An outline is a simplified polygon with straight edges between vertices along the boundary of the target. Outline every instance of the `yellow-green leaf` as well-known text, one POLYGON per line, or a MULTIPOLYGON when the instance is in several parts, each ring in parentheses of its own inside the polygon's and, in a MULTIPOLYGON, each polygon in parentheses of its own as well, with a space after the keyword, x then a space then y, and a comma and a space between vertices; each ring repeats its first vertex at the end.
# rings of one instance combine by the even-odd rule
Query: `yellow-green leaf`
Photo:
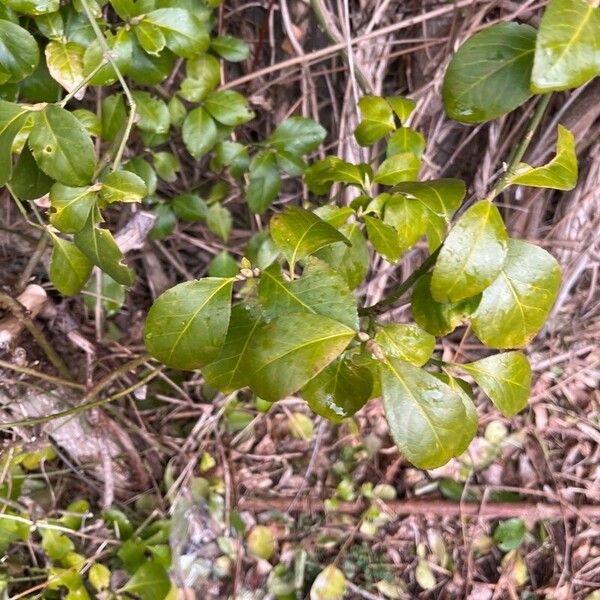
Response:
POLYGON ((61 239, 57 236, 52 236, 53 247, 48 274, 53 285, 60 293, 66 296, 71 296, 77 294, 85 284, 91 274, 92 264, 88 259, 77 247, 73 242, 61 239))
POLYGON ((12 147, 16 137, 24 126, 30 112, 23 107, 15 103, 0 100, 0 186, 4 185, 11 177, 12 171, 12 147))
MULTIPOLYGON (((73 42, 68 42, 62 41, 50 41, 46 46, 45 53, 48 69, 52 77, 70 93, 79 86, 84 78, 83 71, 83 58, 85 50, 82 46, 73 42)), ((83 86, 75 95, 77 99, 81 100, 86 92, 83 86)))
POLYGON ((406 362, 419 367, 425 364, 432 355, 435 345, 435 337, 416 325, 410 324, 391 323, 382 326, 378 329, 375 340, 385 356, 399 358, 406 362))
POLYGON ((75 233, 79 231, 84 227, 97 200, 98 192, 97 194, 98 186, 74 187, 66 186, 60 183, 56 183, 50 188, 49 197, 51 206, 50 215, 50 221, 56 228, 65 233, 75 233))

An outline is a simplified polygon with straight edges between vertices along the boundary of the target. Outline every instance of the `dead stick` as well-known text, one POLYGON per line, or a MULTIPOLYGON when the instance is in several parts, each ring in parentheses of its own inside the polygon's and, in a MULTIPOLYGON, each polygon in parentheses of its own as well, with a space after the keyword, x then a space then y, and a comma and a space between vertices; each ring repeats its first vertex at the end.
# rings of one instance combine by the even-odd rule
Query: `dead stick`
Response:
MULTIPOLYGON (((428 515, 444 517, 468 516, 489 519, 501 519, 513 517, 522 517, 530 521, 580 516, 592 520, 600 520, 600 505, 562 506, 557 504, 524 502, 500 502, 481 505, 477 503, 465 503, 461 504, 449 501, 433 500, 402 500, 385 502, 385 506, 389 511, 398 515, 428 515)), ((240 499, 237 509, 257 512, 273 510, 287 512, 291 498, 282 497, 276 498, 254 497, 240 499)), ((305 498, 297 502, 292 512, 325 512, 324 501, 305 498)), ((348 514, 359 514, 369 506, 364 503, 341 502, 336 507, 336 512, 348 514)))

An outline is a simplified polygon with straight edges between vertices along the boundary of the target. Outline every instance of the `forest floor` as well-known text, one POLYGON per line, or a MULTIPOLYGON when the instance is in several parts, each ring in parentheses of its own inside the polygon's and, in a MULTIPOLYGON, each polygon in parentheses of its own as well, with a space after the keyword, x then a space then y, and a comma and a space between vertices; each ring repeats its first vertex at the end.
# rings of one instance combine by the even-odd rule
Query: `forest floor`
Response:
MULTIPOLYGON (((525 159, 539 165, 552 155, 558 121, 575 133, 580 168, 579 185, 570 193, 520 188, 498 200, 511 236, 536 242, 552 253, 563 267, 562 288, 547 325, 527 350, 535 375, 530 407, 511 420, 502 417, 489 401, 478 400, 480 428, 467 454, 432 472, 415 469, 401 456, 391 440, 380 401, 370 401, 353 419, 335 426, 314 415, 299 398, 287 398, 264 412, 250 395, 225 396, 208 389, 200 374, 163 370, 143 355, 142 321, 154 297, 176 282, 203 275, 211 259, 224 248, 239 258, 250 235, 264 224, 249 218, 240 195, 228 201, 235 218, 234 231, 226 247, 202 224, 178 223, 171 236, 128 253, 128 263, 136 269, 137 280, 117 314, 104 314, 78 297, 62 301, 49 284, 42 259, 26 277, 49 294, 35 322, 71 369, 84 375, 93 392, 63 389, 26 372, 55 373, 32 337, 24 330, 0 360, 23 367, 20 372, 0 362, 0 400, 4 406, 3 420, 30 420, 2 432, 4 448, 51 444, 56 455, 42 469, 43 499, 30 502, 50 513, 65 508, 74 498, 88 498, 94 512, 109 504, 128 514, 136 511, 141 497, 152 498, 153 515, 169 519, 174 504, 207 496, 201 485, 210 486, 209 499, 225 508, 226 522, 221 524, 211 510, 175 510, 171 538, 175 574, 184 569, 177 561, 201 529, 225 530, 233 519, 266 524, 276 533, 278 560, 309 583, 324 565, 334 563, 345 572, 348 583, 346 598, 470 598, 474 600, 545 598, 564 600, 600 597, 600 194, 600 82, 595 80, 575 92, 556 94, 525 159), (44 416, 96 399, 92 409, 48 421, 44 416)), ((362 0, 321 2, 327 35, 306 3, 295 0, 232 1, 222 7, 220 28, 245 39, 253 50, 249 59, 225 72, 227 87, 243 90, 260 116, 247 127, 264 137, 289 114, 304 114, 322 123, 329 132, 325 149, 351 161, 363 156, 351 137, 357 118, 355 99, 361 92, 356 75, 360 72, 374 94, 406 94, 419 102, 411 124, 428 139, 423 179, 453 176, 466 179, 471 197, 482 197, 500 172, 533 109, 532 103, 487 125, 467 126, 449 121, 442 108, 440 86, 449 55, 466 36, 492 22, 514 19, 537 26, 545 2, 503 0, 444 2, 412 0, 362 0), (339 41, 352 47, 352 70, 344 62, 339 41)), ((5 193, 0 200, 0 291, 14 290, 35 248, 35 238, 5 193)), ((265 562, 247 556, 238 558, 230 578, 195 583, 197 597, 224 598, 274 585, 277 578, 265 562)), ((374 262, 368 285, 358 291, 364 304, 371 305, 423 260, 424 249, 416 248, 398 266, 374 262)), ((438 348, 443 357, 476 360, 482 350, 463 327, 438 348)), ((161 193, 169 197, 202 178, 202 165, 182 156, 182 181, 161 184, 161 193)), ((103 525, 91 520, 88 529, 91 553, 108 534, 103 525)), ((284 188, 277 205, 300 198, 307 192, 292 185, 284 188)), ((396 320, 410 320, 409 304, 402 300, 388 314, 396 320)), ((290 580, 281 570, 280 585, 290 580)))

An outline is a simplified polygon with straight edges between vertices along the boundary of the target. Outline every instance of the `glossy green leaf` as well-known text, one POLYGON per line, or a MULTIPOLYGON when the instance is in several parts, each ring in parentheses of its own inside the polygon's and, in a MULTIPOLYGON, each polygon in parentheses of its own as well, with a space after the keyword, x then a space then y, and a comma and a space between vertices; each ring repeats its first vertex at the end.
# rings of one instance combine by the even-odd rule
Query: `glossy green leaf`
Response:
POLYGON ((224 278, 229 277, 235 277, 239 271, 239 267, 237 262, 226 250, 222 250, 210 261, 208 268, 208 277, 220 277, 224 278))
POLYGON ((388 358, 380 367, 380 372, 384 407, 392 436, 400 451, 411 463, 420 468, 431 469, 443 465, 460 452, 463 440, 462 436, 466 413, 462 398, 445 383, 423 370, 397 358, 388 358))
POLYGON ((346 282, 350 289, 355 289, 360 285, 366 276, 369 268, 369 254, 367 244, 363 233, 358 223, 351 223, 342 226, 339 230, 350 242, 350 246, 342 242, 337 242, 321 249, 314 254, 329 264, 346 282))
POLYGON ((154 153, 152 158, 153 160, 153 164, 156 174, 163 180, 167 182, 172 183, 177 180, 177 174, 180 170, 181 166, 177 157, 171 152, 162 151, 154 153))
POLYGON ((138 176, 131 172, 123 170, 118 170, 109 173, 100 179, 102 184, 99 193, 99 197, 104 203, 109 204, 116 202, 139 202, 146 196, 147 192, 146 186, 143 180, 138 176))
POLYGON ((396 262, 401 257, 402 253, 398 233, 392 226, 386 224, 378 218, 368 215, 362 216, 366 226, 367 235, 374 248, 387 260, 392 263, 396 262))
POLYGON ((113 8, 121 20, 126 21, 139 14, 134 0, 110 0, 110 4, 113 8))
POLYGON ((22 200, 34 200, 43 196, 48 193, 54 181, 46 175, 38 166, 28 146, 25 146, 21 152, 13 171, 10 181, 11 188, 17 197, 22 200))
POLYGON ((145 343, 148 350, 154 357, 170 367, 189 370, 198 368, 214 360, 225 342, 230 316, 233 279, 205 278, 179 284, 163 293, 154 303, 148 313, 145 328, 145 343))
POLYGON ((562 190, 572 190, 577 183, 578 171, 577 157, 575 150, 575 140, 573 134, 565 127, 559 124, 558 129, 557 149, 556 156, 546 165, 539 167, 532 167, 523 162, 518 165, 509 179, 509 183, 513 184, 562 190))
MULTIPOLYGON (((217 144, 215 148, 215 154, 210 166, 213 170, 218 171, 224 167, 228 167, 232 176, 239 178, 248 170, 250 163, 248 148, 242 144, 225 140, 217 144)), ((259 151, 254 159, 256 161, 261 153, 259 151)), ((271 170, 269 169, 273 181, 275 178, 271 170)), ((247 197, 248 204, 251 204, 247 197)))
POLYGON ((246 99, 240 93, 230 90, 214 91, 208 95, 204 102, 204 107, 216 121, 225 125, 234 126, 243 124, 254 118, 254 113, 248 107, 246 99))
POLYGON ((217 58, 209 54, 204 54, 187 61, 186 68, 186 78, 182 81, 181 86, 180 95, 185 99, 191 102, 201 102, 211 92, 218 86, 221 77, 220 68, 220 64, 217 58))
MULTIPOLYGON (((18 84, 18 88, 21 101, 28 102, 33 104, 44 103, 53 103, 58 101, 62 94, 62 89, 58 83, 53 79, 48 70, 45 60, 41 60, 32 74, 29 75, 18 84)), ((35 108, 41 108, 40 106, 35 108)))
POLYGON ((159 56, 149 56, 142 48, 135 37, 131 37, 131 41, 132 49, 130 61, 127 67, 127 76, 138 84, 152 86, 161 84, 173 71, 177 59, 176 55, 166 48, 161 52, 159 56))
POLYGON ((61 13, 57 11, 53 13, 48 13, 38 16, 35 20, 36 25, 41 33, 50 40, 58 40, 64 37, 64 22, 61 13))
POLYGON ((505 417, 513 416, 522 410, 527 406, 530 391, 532 374, 530 365, 523 352, 513 351, 493 355, 472 363, 460 365, 460 368, 468 372, 505 417))
POLYGON ((60 183, 54 183, 50 189, 49 196, 51 208, 50 213, 50 223, 59 230, 65 233, 75 233, 83 229, 96 203, 98 196, 98 186, 72 187, 64 185, 60 183))
POLYGON ((506 256, 508 238, 501 215, 495 205, 488 201, 480 201, 473 205, 461 216, 448 235, 436 262, 431 282, 432 298, 441 303, 456 302, 474 296, 484 290, 499 274, 506 256))
POLYGON ((224 345, 215 361, 208 364, 204 367, 202 372, 204 377, 209 384, 226 393, 242 388, 248 385, 250 381, 250 376, 253 366, 247 362, 247 354, 250 342, 261 323, 259 312, 254 307, 240 304, 233 307, 224 345))
POLYGON ((158 56, 166 45, 166 39, 161 29, 153 23, 143 20, 133 28, 135 34, 138 42, 145 52, 154 56, 158 56))
POLYGON ((187 115, 187 110, 185 106, 181 100, 176 96, 172 96, 168 103, 168 107, 170 118, 171 124, 175 127, 180 128, 187 115))
POLYGON ((34 126, 28 139, 29 146, 38 165, 49 176, 66 185, 77 186, 85 185, 91 181, 95 168, 95 154, 93 142, 82 124, 68 111, 55 105, 47 105, 45 109, 37 114, 34 126))
POLYGON ((298 155, 304 155, 316 150, 325 139, 326 135, 326 130, 320 125, 311 119, 300 117, 291 117, 280 123, 273 133, 265 142, 279 151, 284 151, 298 155))
POLYGON ((42 528, 41 532, 42 538, 42 548, 47 556, 54 560, 59 561, 65 558, 67 554, 73 551, 75 547, 71 539, 63 533, 53 529, 42 528))
POLYGON ((182 8, 160 8, 146 14, 146 21, 160 29, 165 37, 167 47, 178 56, 190 58, 203 53, 208 49, 209 37, 205 25, 193 14, 182 8))
POLYGON ((421 158, 426 148, 426 141, 422 134, 412 128, 402 127, 392 133, 389 138, 385 156, 390 157, 397 154, 408 153, 414 154, 417 158, 421 158))
POLYGON ((206 214, 206 220, 209 230, 226 242, 228 239, 232 229, 232 217, 230 211, 225 207, 217 203, 210 206, 206 214))
POLYGON ((271 152, 266 150, 257 153, 250 163, 248 168, 250 169, 248 183, 246 190, 246 200, 251 211, 256 214, 263 214, 276 198, 281 188, 281 178, 279 172, 275 155, 271 152))
POLYGON ((187 116, 182 127, 182 134, 184 143, 187 149, 194 158, 199 159, 211 150, 217 142, 217 129, 215 122, 207 111, 203 107, 198 107, 190 112, 187 116))
POLYGON ((373 180, 374 182, 386 185, 395 185, 401 182, 408 181, 412 181, 417 179, 421 164, 421 160, 413 153, 403 153, 393 155, 383 161, 377 171, 373 180))
POLYGON ((364 406, 370 397, 373 386, 373 378, 371 372, 367 368, 355 365, 351 362, 342 358, 338 358, 304 386, 300 392, 312 410, 332 422, 337 423, 353 415, 364 406))
POLYGON ((305 312, 322 315, 338 321, 357 331, 358 327, 358 319, 356 298, 346 285, 345 281, 326 264, 315 258, 309 258, 302 276, 291 281, 284 281, 279 265, 275 264, 262 272, 258 289, 258 296, 266 319, 270 320, 283 315, 305 312))
POLYGON ((10 8, 18 12, 30 15, 41 15, 58 11, 59 7, 59 0, 3 0, 3 3, 10 8))
MULTIPOLYGON (((100 64, 105 62, 88 82, 93 85, 111 85, 117 81, 117 76, 112 63, 105 60, 105 55, 102 45, 95 39, 85 47, 86 48, 83 59, 83 68, 85 77, 89 75, 98 68, 100 64)), ((124 26, 113 34, 109 32, 106 33, 106 42, 112 54, 113 61, 122 73, 127 73, 131 62, 133 50, 133 36, 124 26)))
POLYGON ((369 95, 359 98, 358 105, 362 115, 362 119, 354 133, 356 139, 359 145, 364 146, 369 146, 377 142, 387 134, 395 129, 394 117, 392 108, 384 98, 369 95))
MULTIPOLYGON (((46 45, 45 52, 46 60, 48 69, 52 77, 63 87, 70 93, 80 85, 84 78, 83 69, 83 58, 85 50, 83 47, 73 42, 57 41, 51 41, 46 45)), ((74 96, 81 101, 85 92, 85 88, 81 88, 74 96)))
POLYGON ((437 336, 443 336, 452 332, 455 328, 464 323, 477 308, 481 299, 481 294, 466 299, 456 303, 440 303, 434 300, 431 294, 431 274, 426 274, 418 280, 414 288, 411 300, 411 306, 414 320, 421 327, 431 334, 437 336))
POLYGON ((132 271, 122 263, 123 255, 116 243, 112 235, 108 230, 97 227, 94 223, 94 215, 92 211, 83 229, 78 232, 74 235, 74 242, 84 255, 93 263, 119 283, 123 285, 130 286, 133 282, 134 277, 132 271))
POLYGON ((404 125, 416 107, 416 102, 412 99, 400 96, 385 97, 388 104, 390 105, 394 112, 400 120, 400 122, 404 125))
POLYGON ((206 219, 208 208, 205 201, 197 194, 191 193, 185 193, 179 195, 172 199, 171 204, 173 211, 180 219, 191 222, 195 222, 206 219))
POLYGON ((554 258, 542 248, 519 240, 509 240, 507 259, 498 277, 483 293, 481 301, 472 319, 473 330, 479 339, 488 346, 494 348, 518 348, 526 346, 542 327, 556 298, 560 285, 560 267, 554 258))
POLYGON ((90 136, 101 137, 102 131, 101 121, 100 120, 96 113, 86 109, 76 109, 71 112, 83 126, 90 136))
POLYGON ((114 141, 119 134, 124 128, 127 117, 127 108, 126 110, 124 99, 122 94, 114 94, 103 98, 101 108, 102 138, 107 141, 114 141))
POLYGON ((268 324, 261 326, 251 339, 249 346, 248 364, 251 365, 250 386, 257 395, 265 400, 273 402, 296 392, 341 354, 355 334, 354 330, 341 323, 320 315, 305 313, 280 316, 268 324))
POLYGON ((272 217, 270 224, 272 239, 289 263, 291 272, 293 272, 296 262, 312 254, 321 248, 336 242, 350 243, 340 232, 311 212, 294 206, 287 206, 285 211, 272 217))
POLYGON ((500 522, 494 530, 493 538, 500 549, 506 552, 519 548, 524 541, 527 531, 525 523, 521 518, 512 518, 500 522))
POLYGON ((71 296, 77 294, 85 284, 91 273, 93 265, 88 259, 77 247, 73 242, 61 239, 57 236, 52 235, 52 240, 53 246, 48 273, 51 281, 55 288, 62 294, 66 296, 71 296))
POLYGON ((391 323, 378 328, 375 340, 386 357, 391 357, 398 358, 418 367, 423 366, 431 357, 433 353, 435 345, 435 337, 416 325, 408 324, 391 323))
POLYGON ((428 212, 424 205, 419 201, 400 194, 394 194, 389 196, 385 202, 383 222, 394 228, 397 232, 398 236, 398 242, 400 249, 400 253, 403 254, 410 248, 415 245, 426 232, 428 225, 428 212))
POLYGON ((122 591, 141 600, 165 600, 171 587, 171 582, 165 568, 156 561, 145 562, 133 575, 133 576, 122 589, 122 591))
POLYGON ((161 99, 154 98, 149 92, 138 91, 134 91, 132 95, 136 104, 136 114, 138 118, 136 123, 138 128, 147 131, 155 133, 168 133, 170 124, 170 116, 168 108, 165 102, 161 99))
POLYGON ((211 38, 210 46, 213 51, 226 60, 230 62, 240 62, 249 57, 250 50, 247 44, 242 40, 233 36, 227 35, 220 36, 216 36, 211 38))
POLYGON ((153 195, 156 191, 157 185, 157 177, 155 171, 145 159, 141 157, 137 157, 124 164, 123 168, 139 176, 144 181, 149 195, 153 195))
POLYGON ((405 196, 416 199, 424 206, 427 211, 428 224, 426 234, 428 238, 430 251, 437 249, 444 239, 450 224, 451 218, 459 207, 466 193, 466 188, 463 181, 456 179, 441 179, 423 182, 403 182, 394 187, 394 191, 399 192, 405 196))
POLYGON ((34 72, 39 60, 39 53, 37 43, 31 34, 25 29, 18 25, 4 19, 0 19, 0 47, 2 50, 0 53, 0 84, 8 82, 18 82, 34 72))
POLYGON ((600 75, 600 8, 596 0, 551 0, 544 11, 536 41, 535 54, 531 79, 531 89, 536 93, 563 90, 578 87, 594 77, 600 75))
POLYGON ((450 62, 444 78, 442 94, 446 111, 450 117, 458 121, 469 123, 475 123, 488 121, 510 112, 525 102, 531 95, 529 85, 532 68, 536 38, 536 30, 528 25, 509 22, 503 22, 488 27, 468 38, 457 51, 450 62))
POLYGON ((16 137, 24 126, 27 119, 31 113, 25 108, 15 103, 0 100, 0 186, 4 185, 11 177, 12 169, 12 148, 16 137))
POLYGON ((372 171, 368 165, 355 165, 342 160, 333 156, 329 156, 324 159, 316 161, 304 172, 304 181, 311 192, 321 195, 328 193, 334 182, 345 183, 362 188, 365 180, 365 173, 372 179, 372 171))
POLYGON ((340 207, 333 204, 325 204, 318 207, 312 211, 319 217, 337 229, 341 228, 347 221, 349 217, 355 214, 354 208, 347 206, 340 207))

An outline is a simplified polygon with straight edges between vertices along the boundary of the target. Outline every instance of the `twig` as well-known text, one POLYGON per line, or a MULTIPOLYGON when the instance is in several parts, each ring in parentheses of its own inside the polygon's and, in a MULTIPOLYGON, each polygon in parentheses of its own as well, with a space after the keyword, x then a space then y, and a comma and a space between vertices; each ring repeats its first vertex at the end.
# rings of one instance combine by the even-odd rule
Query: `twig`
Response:
POLYGON ((85 386, 81 384, 49 375, 30 368, 18 365, 2 360, 0 360, 0 368, 6 369, 41 379, 62 387, 70 387, 82 390, 84 390, 85 386))

